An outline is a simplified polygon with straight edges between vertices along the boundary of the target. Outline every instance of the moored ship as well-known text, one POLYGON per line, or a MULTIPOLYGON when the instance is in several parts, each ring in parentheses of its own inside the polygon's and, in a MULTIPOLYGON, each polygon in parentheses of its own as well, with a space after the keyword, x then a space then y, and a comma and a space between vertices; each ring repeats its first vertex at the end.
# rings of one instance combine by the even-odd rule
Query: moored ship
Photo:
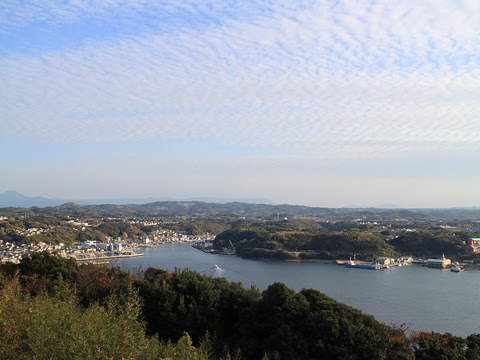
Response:
POLYGON ((355 268, 373 270, 380 270, 381 268, 380 264, 377 263, 373 264, 360 264, 356 263, 356 260, 353 260, 352 262, 351 258, 345 265, 346 267, 351 268, 355 268))

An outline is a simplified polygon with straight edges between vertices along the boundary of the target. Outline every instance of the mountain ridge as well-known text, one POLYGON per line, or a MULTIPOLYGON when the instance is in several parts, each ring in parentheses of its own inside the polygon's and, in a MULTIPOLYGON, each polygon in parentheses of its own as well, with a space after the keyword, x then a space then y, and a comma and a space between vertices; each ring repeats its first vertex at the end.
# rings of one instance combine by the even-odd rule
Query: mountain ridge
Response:
POLYGON ((80 200, 70 199, 48 198, 40 196, 29 197, 14 190, 10 190, 0 194, 0 207, 20 207, 24 208, 37 207, 61 206, 67 203, 75 203, 81 205, 142 205, 157 202, 173 201, 200 202, 204 202, 221 204, 235 202, 239 202, 255 204, 261 204, 276 205, 274 202, 268 199, 260 198, 228 198, 206 197, 195 197, 184 199, 165 197, 154 198, 150 197, 146 198, 116 198, 108 199, 80 200))

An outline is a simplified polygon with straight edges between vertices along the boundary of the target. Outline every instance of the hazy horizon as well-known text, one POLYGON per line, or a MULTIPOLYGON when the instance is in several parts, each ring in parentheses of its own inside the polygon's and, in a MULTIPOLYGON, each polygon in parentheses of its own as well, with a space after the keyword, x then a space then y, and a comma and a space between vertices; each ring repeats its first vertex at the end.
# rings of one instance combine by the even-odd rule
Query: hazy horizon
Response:
POLYGON ((138 0, 39 2, 28 0, 21 3, 11 0, 0 7, 0 193, 13 189, 27 196, 74 199, 215 197, 220 198, 266 198, 276 203, 326 207, 344 207, 354 203, 367 208, 391 204, 404 208, 480 207, 480 51, 480 2, 473 0, 445 0, 440 2, 338 1, 306 2, 293 0, 225 2, 192 0, 147 2, 138 0))
MULTIPOLYGON (((161 201, 170 202, 181 201, 194 202, 192 201, 222 204, 237 202, 252 204, 274 205, 272 206, 282 205, 317 207, 303 204, 287 203, 276 203, 267 198, 230 198, 208 197, 197 196, 188 198, 162 197, 148 197, 138 198, 130 197, 108 198, 53 198, 40 195, 26 195, 13 190, 8 190, 0 194, 0 207, 6 207, 10 206, 17 207, 30 207, 34 206, 45 207, 63 205, 70 202, 77 202, 81 205, 97 205, 106 204, 125 205, 134 204, 138 205, 151 203, 161 201), (24 200, 30 205, 17 205, 24 200), (11 203, 6 199, 12 199, 11 203), (40 200, 40 204, 34 200, 40 200)), ((348 208, 352 209, 369 208, 398 210, 407 209, 412 210, 419 209, 473 209, 475 210, 480 208, 477 206, 459 206, 430 208, 420 207, 414 207, 404 208, 394 204, 383 203, 371 206, 365 206, 361 204, 348 204, 337 208, 348 208)), ((325 206, 317 206, 327 208, 336 208, 325 206)))

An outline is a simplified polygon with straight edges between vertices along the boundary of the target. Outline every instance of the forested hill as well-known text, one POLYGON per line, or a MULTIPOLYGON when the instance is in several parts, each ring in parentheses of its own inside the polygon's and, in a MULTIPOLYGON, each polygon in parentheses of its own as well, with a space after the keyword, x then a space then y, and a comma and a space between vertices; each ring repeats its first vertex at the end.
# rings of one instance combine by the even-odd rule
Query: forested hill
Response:
POLYGON ((252 229, 233 229, 223 232, 217 236, 214 243, 216 248, 224 248, 229 247, 230 243, 234 245, 236 251, 241 257, 284 260, 337 259, 347 259, 355 253, 360 260, 373 261, 377 258, 383 256, 393 257, 399 254, 393 248, 380 238, 374 235, 357 231, 338 232, 321 230, 309 231, 278 230, 252 229))
POLYGON ((419 256, 444 254, 456 257, 466 256, 465 259, 472 259, 476 257, 464 246, 469 238, 478 236, 478 232, 467 232, 457 228, 453 229, 422 223, 411 224, 414 230, 404 228, 405 224, 387 221, 388 227, 381 224, 360 223, 355 221, 325 222, 306 219, 292 219, 279 221, 239 220, 228 222, 229 228, 218 234, 214 241, 214 247, 219 251, 234 248, 238 255, 248 258, 286 260, 309 260, 318 259, 327 260, 348 259, 355 254, 359 260, 372 261, 380 257, 396 257, 402 255, 408 255, 419 256))
POLYGON ((286 217, 309 217, 326 220, 353 220, 360 219, 366 221, 391 220, 401 219, 408 221, 422 221, 430 219, 453 219, 480 220, 480 208, 460 209, 380 209, 372 208, 358 209, 313 207, 294 205, 281 205, 253 204, 234 202, 223 204, 194 201, 163 201, 137 205, 114 205, 110 204, 98 205, 81 205, 74 203, 67 203, 61 206, 47 207, 16 208, 12 207, 0 208, 0 216, 7 216, 23 214, 54 214, 74 216, 101 216, 134 217, 181 216, 190 216, 199 215, 212 216, 227 215, 242 216, 250 218, 275 219, 282 219, 286 217))
POLYGON ((20 264, 0 264, 0 358, 26 359, 31 358, 83 358, 142 359, 167 358, 179 360, 267 359, 407 359, 413 357, 413 351, 409 346, 410 341, 402 330, 392 328, 375 320, 372 316, 338 302, 315 290, 304 290, 298 293, 279 283, 273 283, 263 293, 254 288, 246 289, 239 283, 231 283, 223 278, 213 278, 187 270, 173 272, 150 268, 144 273, 143 278, 135 278, 119 269, 92 265, 79 265, 74 261, 43 252, 24 257, 20 264), (174 344, 160 345, 159 341, 172 340, 174 344))
POLYGON ((317 359, 383 360, 446 359, 470 360, 480 358, 480 335, 472 334, 465 339, 451 334, 425 333, 406 334, 402 328, 388 326, 377 321, 372 316, 340 303, 316 290, 306 288, 298 293, 281 283, 271 284, 263 293, 255 288, 246 289, 239 283, 230 282, 223 278, 213 278, 190 271, 177 269, 173 272, 151 268, 134 276, 116 268, 92 265, 79 265, 73 260, 43 252, 24 257, 19 264, 0 264, 0 359, 113 359, 238 360, 244 359, 265 360, 286 359, 290 360, 317 359))

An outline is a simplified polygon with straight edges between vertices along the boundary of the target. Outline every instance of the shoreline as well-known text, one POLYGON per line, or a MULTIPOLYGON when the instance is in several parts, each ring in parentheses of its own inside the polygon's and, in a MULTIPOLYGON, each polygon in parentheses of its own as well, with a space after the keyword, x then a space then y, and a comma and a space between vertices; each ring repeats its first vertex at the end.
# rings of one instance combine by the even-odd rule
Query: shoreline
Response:
POLYGON ((337 260, 319 259, 289 259, 285 260, 279 260, 281 261, 290 262, 309 263, 320 263, 331 264, 336 263, 337 260))
POLYGON ((74 259, 78 262, 86 261, 105 260, 121 258, 140 257, 145 255, 143 254, 126 254, 124 255, 119 255, 105 256, 86 258, 76 258, 74 259))
MULTIPOLYGON (((301 263, 311 263, 334 264, 341 265, 345 266, 348 260, 342 260, 338 259, 334 260, 326 259, 281 259, 263 258, 259 258, 243 257, 235 253, 225 253, 218 251, 210 251, 198 246, 192 246, 196 249, 208 254, 213 254, 233 256, 237 256, 243 259, 255 260, 262 261, 276 261, 280 262, 301 263)), ((400 264, 396 263, 381 267, 385 269, 402 266, 407 266, 411 264, 420 265, 425 267, 429 267, 422 261, 414 260, 410 263, 404 263, 400 264)), ((459 272, 467 271, 480 270, 480 268, 465 267, 459 272)), ((451 270, 452 266, 448 266, 439 269, 447 270, 451 270)), ((360 263, 370 264, 369 262, 361 261, 357 261, 360 263)), ((434 268, 433 266, 428 268, 434 268)))

